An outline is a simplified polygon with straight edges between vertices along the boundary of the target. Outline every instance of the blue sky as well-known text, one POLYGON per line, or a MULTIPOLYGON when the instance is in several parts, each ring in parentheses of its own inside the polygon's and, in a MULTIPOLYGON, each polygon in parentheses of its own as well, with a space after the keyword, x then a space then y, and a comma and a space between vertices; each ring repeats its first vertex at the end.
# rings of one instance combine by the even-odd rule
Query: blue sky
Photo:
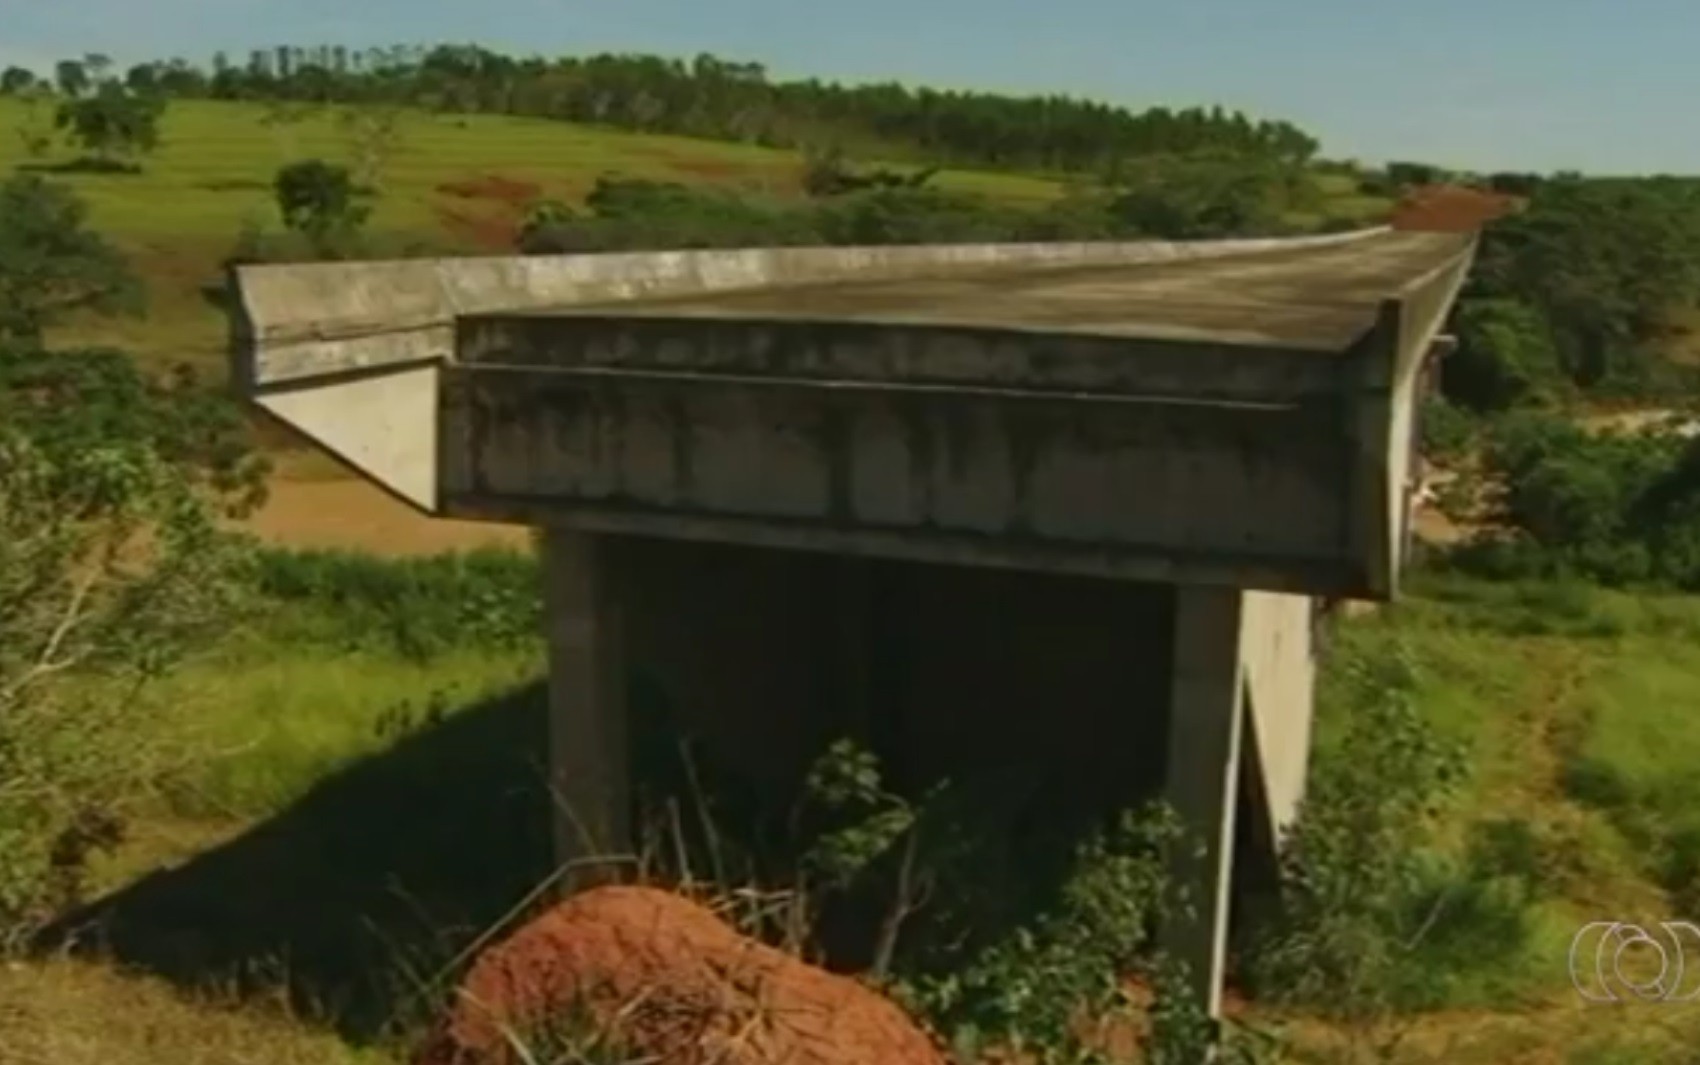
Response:
POLYGON ((453 39, 521 52, 648 51, 689 56, 699 51, 765 62, 776 74, 916 82, 1017 92, 1061 91, 1130 105, 1217 103, 1295 122, 1321 137, 1329 154, 1375 160, 1398 156, 1480 168, 1581 169, 1596 172, 1700 172, 1700 0, 847 0, 476 0, 62 0, 0 0, 0 60, 47 67, 58 56, 100 50, 125 62, 179 53, 195 59, 276 43, 369 45, 453 39))

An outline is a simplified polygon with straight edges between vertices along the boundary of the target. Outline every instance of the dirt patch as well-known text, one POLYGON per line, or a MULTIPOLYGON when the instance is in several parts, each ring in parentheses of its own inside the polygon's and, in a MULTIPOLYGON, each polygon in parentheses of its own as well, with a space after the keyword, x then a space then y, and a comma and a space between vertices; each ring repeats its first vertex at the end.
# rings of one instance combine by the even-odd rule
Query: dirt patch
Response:
POLYGON ((543 189, 536 183, 506 178, 499 175, 485 175, 475 178, 441 183, 436 186, 436 191, 442 195, 458 199, 495 202, 523 209, 541 197, 543 189))
POLYGON ((491 174, 439 184, 434 190, 441 196, 476 206, 467 208, 439 205, 434 209, 439 224, 452 234, 482 251, 510 251, 516 246, 526 216, 531 207, 543 197, 542 185, 491 174))
POLYGON ((434 211, 438 224, 454 238, 480 252, 511 252, 517 247, 523 227, 524 213, 511 214, 499 211, 476 212, 462 211, 439 205, 434 211))
POLYGON ((1437 185, 1413 190, 1395 209, 1390 224, 1394 229, 1435 232, 1473 232, 1516 209, 1519 201, 1513 197, 1459 186, 1437 185))
POLYGON ((417 556, 488 547, 528 548, 531 542, 528 527, 432 518, 423 514, 364 480, 273 480, 267 504, 243 525, 265 542, 279 546, 360 551, 390 556, 417 556))
POLYGON ((414 1059, 414 1065, 517 1065, 516 1041, 544 1060, 605 1060, 586 1053, 594 1043, 613 1060, 656 1061, 679 1065, 945 1065, 940 1051, 896 1005, 854 980, 818 969, 742 936, 708 910, 680 896, 647 887, 605 887, 582 893, 539 917, 483 956, 468 974, 451 1011, 414 1059))
POLYGON ((749 166, 730 162, 706 159, 692 159, 680 157, 668 160, 668 167, 685 178, 709 183, 727 183, 741 177, 749 176, 753 170, 749 166))

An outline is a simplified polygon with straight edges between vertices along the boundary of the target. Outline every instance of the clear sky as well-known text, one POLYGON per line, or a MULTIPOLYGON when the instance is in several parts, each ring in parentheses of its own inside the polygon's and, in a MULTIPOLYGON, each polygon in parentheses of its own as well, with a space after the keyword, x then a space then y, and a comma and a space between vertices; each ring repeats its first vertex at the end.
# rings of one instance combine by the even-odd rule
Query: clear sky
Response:
POLYGON ((448 40, 531 54, 639 51, 688 56, 700 51, 765 63, 776 75, 817 75, 838 80, 899 80, 943 86, 1088 95, 1134 107, 1217 103, 1295 122, 1320 137, 1328 154, 1366 159, 1415 158, 1464 167, 1700 173, 1700 0, 594 0, 58 0, 0 0, 0 61, 47 67, 55 58, 98 50, 125 62, 178 54, 203 61, 220 48, 236 55, 260 45, 338 43, 355 46, 448 40))

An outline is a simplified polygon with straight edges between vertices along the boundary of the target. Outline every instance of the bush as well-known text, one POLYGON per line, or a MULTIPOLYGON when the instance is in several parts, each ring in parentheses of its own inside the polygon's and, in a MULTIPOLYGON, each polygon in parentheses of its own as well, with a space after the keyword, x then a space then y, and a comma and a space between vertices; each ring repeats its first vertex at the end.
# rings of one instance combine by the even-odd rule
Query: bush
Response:
POLYGON ((0 347, 0 947, 16 944, 58 908, 76 901, 88 856, 121 838, 126 800, 149 781, 157 765, 132 720, 135 689, 227 625, 240 600, 244 543, 218 530, 213 504, 222 478, 204 467, 209 450, 218 453, 217 439, 185 398, 157 390, 126 360, 114 355, 0 347))
POLYGON ((1365 1020, 1392 1009, 1400 983, 1412 977, 1413 947, 1426 923, 1419 906, 1431 881, 1428 847, 1433 821, 1462 775, 1462 755, 1438 738, 1416 705, 1416 664, 1402 655, 1384 659, 1347 661, 1344 692, 1334 720, 1339 733, 1318 748, 1305 801, 1283 849, 1282 916, 1255 936, 1245 961, 1254 986, 1273 1001, 1303 1006, 1346 1020, 1365 1020))
POLYGON ((274 195, 284 226, 304 236, 321 257, 335 257, 341 244, 356 236, 369 218, 371 209, 364 200, 364 192, 355 183, 346 167, 312 159, 291 164, 280 169, 274 177, 274 195))
POLYGON ((1269 165, 1254 165, 1243 159, 1204 156, 1148 159, 1119 177, 1122 190, 1109 206, 1111 217, 1127 231, 1161 239, 1210 239, 1280 232, 1283 212, 1293 205, 1293 178, 1285 169, 1269 165))
POLYGON ((802 203, 747 197, 720 190, 692 188, 673 183, 602 178, 587 198, 585 214, 556 203, 536 204, 521 234, 521 250, 536 254, 625 250, 820 245, 865 245, 1102 239, 1132 235, 1128 225, 1114 216, 1107 196, 1076 194, 1039 209, 1008 209, 976 196, 945 191, 911 181, 872 181, 870 186, 845 189, 802 203))
POLYGON ((1569 381, 1588 390, 1610 383, 1619 390, 1660 377, 1658 343, 1673 313, 1700 298, 1700 193, 1693 182, 1668 177, 1637 180, 1562 177, 1544 181, 1536 188, 1525 209, 1494 222, 1484 232, 1478 263, 1468 287, 1471 298, 1516 301, 1537 316, 1552 347, 1552 362, 1569 381))
POLYGON ((1521 414, 1495 424, 1485 453, 1486 477, 1495 488, 1490 517, 1499 530, 1442 556, 1446 564, 1483 575, 1518 579, 1573 576, 1617 586, 1650 583, 1692 590, 1700 587, 1700 444, 1661 427, 1632 432, 1593 434, 1557 415, 1521 414))
POLYGON ((1460 456, 1476 438, 1481 427, 1469 413, 1441 397, 1428 397, 1422 404, 1420 415, 1422 432, 1421 451, 1427 457, 1442 461, 1460 456))
POLYGON ((1565 383, 1547 323, 1536 309, 1513 299, 1482 299, 1462 301, 1457 309, 1455 327, 1460 347, 1443 363, 1442 384, 1446 395, 1460 405, 1479 412, 1500 412, 1514 407, 1542 405, 1556 399, 1565 383))
POLYGON ((38 341, 44 330, 80 313, 139 314, 144 306, 142 285, 118 250, 88 226, 88 208, 72 191, 31 174, 19 173, 0 183, 0 344, 9 340, 38 341))
POLYGON ((524 646, 542 635, 541 583, 537 559, 519 552, 495 549, 413 559, 393 559, 352 552, 264 549, 256 552, 255 591, 270 601, 299 608, 294 618, 280 623, 294 625, 296 638, 326 642, 338 647, 384 651, 422 660, 455 648, 524 646))

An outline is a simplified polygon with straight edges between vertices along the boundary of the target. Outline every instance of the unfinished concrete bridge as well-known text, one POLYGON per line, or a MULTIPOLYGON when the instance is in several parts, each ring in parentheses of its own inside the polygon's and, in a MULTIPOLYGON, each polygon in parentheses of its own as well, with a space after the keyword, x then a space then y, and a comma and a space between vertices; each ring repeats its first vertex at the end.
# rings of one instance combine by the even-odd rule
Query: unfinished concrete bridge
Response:
POLYGON ((1376 230, 1285 240, 742 250, 239 267, 233 362, 245 395, 427 514, 530 524, 544 529, 554 782, 562 857, 621 852, 630 846, 628 667, 651 669, 691 720, 763 774, 802 764, 832 735, 870 735, 911 780, 952 772, 963 762, 1059 764, 1071 790, 1108 805, 1147 791, 1166 797, 1205 846, 1175 859, 1195 906, 1164 933, 1217 1011, 1237 857, 1243 874, 1265 873, 1302 795, 1309 749, 1317 605, 1337 598, 1390 599, 1408 551, 1418 402, 1446 317, 1475 253, 1472 236, 1376 230))

